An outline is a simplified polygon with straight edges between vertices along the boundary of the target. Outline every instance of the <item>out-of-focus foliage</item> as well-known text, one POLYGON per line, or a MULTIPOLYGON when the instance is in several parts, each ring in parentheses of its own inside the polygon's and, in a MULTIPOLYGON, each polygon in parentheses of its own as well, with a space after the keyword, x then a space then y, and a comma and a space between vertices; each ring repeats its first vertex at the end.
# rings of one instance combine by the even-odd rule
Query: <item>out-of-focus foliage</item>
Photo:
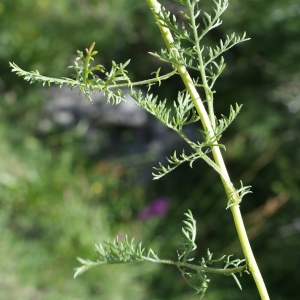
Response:
MULTIPOLYGON (((99 157, 87 158, 81 147, 83 139, 72 132, 56 132, 40 141, 34 136, 43 103, 36 86, 30 86, 9 72, 8 61, 13 61, 26 70, 38 70, 50 76, 66 76, 77 49, 82 50, 95 41, 101 57, 98 63, 110 65, 110 61, 123 62, 132 57, 129 69, 134 79, 144 79, 161 64, 146 53, 159 51, 162 44, 158 30, 144 1, 128 0, 63 0, 35 0, 19 1, 3 0, 0 4, 0 82, 1 194, 0 297, 18 299, 30 298, 43 299, 181 299, 193 299, 179 275, 170 268, 150 270, 148 265, 128 267, 110 266, 84 275, 74 281, 72 268, 78 267, 75 256, 90 257, 93 244, 118 233, 144 239, 162 258, 176 255, 174 248, 180 233, 182 213, 191 208, 198 225, 197 231, 198 257, 203 256, 208 247, 217 256, 222 253, 241 256, 229 211, 225 211, 226 201, 218 177, 201 162, 196 162, 192 169, 182 166, 166 177, 146 187, 140 186, 133 170, 118 163, 113 166, 99 157), (171 200, 170 213, 163 219, 151 219, 144 222, 136 220, 137 212, 146 202, 159 195, 167 195, 171 200), (126 173, 133 178, 131 182, 124 178, 126 173)), ((216 85, 217 113, 227 114, 228 104, 244 104, 238 117, 220 141, 227 146, 226 159, 232 179, 237 182, 242 179, 245 185, 252 185, 254 193, 246 196, 241 204, 244 213, 252 244, 272 299, 298 299, 297 286, 300 241, 298 232, 292 224, 300 211, 300 160, 299 121, 300 117, 299 58, 300 7, 297 0, 278 1, 242 1, 232 0, 223 18, 225 25, 212 32, 211 39, 217 41, 233 31, 240 33, 247 31, 250 41, 226 53, 226 69, 216 85)), ((256 299, 257 295, 250 277, 244 276, 240 279, 244 292, 237 290, 234 282, 214 275, 206 299, 256 299)), ((175 97, 177 81, 162 84, 161 98, 167 95, 175 97)), ((177 2, 166 0, 162 2, 174 13, 177 9, 177 2)), ((211 0, 202 0, 199 5, 211 5, 211 0)))
POLYGON ((20 134, 21 128, 12 129, 1 123, 0 128, 0 154, 3 158, 0 163, 0 220, 2 240, 0 250, 0 291, 1 298, 28 299, 41 299, 78 298, 98 299, 99 294, 106 299, 123 299, 123 292, 133 299, 140 299, 145 292, 145 287, 136 279, 155 268, 149 265, 143 268, 136 266, 129 270, 119 267, 101 270, 95 275, 83 277, 80 282, 73 279, 73 270, 76 265, 76 256, 81 255, 93 255, 92 244, 117 233, 122 238, 125 228, 139 237, 143 226, 135 227, 131 220, 144 201, 144 191, 142 186, 138 184, 133 185, 127 178, 127 173, 134 177, 128 166, 114 163, 113 161, 99 161, 87 174, 79 152, 75 150, 78 144, 70 132, 65 138, 64 148, 58 153, 44 148, 39 141, 32 137, 20 134), (114 289, 114 283, 118 286, 123 288, 114 289), (120 228, 121 223, 125 224, 120 228))

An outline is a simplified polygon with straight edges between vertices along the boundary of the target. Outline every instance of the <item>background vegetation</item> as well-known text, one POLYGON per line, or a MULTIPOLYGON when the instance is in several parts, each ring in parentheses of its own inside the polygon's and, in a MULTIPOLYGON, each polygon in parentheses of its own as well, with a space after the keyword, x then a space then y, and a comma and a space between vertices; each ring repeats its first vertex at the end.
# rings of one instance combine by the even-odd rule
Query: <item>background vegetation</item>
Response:
MULTIPOLYGON (((33 0, 21 1, 1 0, 0 5, 0 157, 0 299, 7 299, 187 299, 196 299, 174 268, 148 265, 110 266, 95 269, 74 280, 72 271, 77 265, 76 256, 93 257, 93 244, 116 235, 122 236, 126 233, 150 244, 162 257, 174 255, 184 212, 191 209, 198 222, 198 257, 205 255, 208 246, 215 256, 234 253, 237 258, 241 256, 229 211, 225 211, 226 202, 218 176, 201 162, 196 163, 193 169, 183 166, 157 182, 151 181, 147 158, 141 159, 137 150, 135 157, 125 146, 118 150, 106 148, 104 139, 119 128, 100 128, 107 133, 100 142, 99 152, 90 155, 86 152, 84 134, 79 125, 68 130, 57 127, 46 135, 39 135, 38 126, 46 103, 38 85, 30 86, 10 72, 7 61, 13 61, 26 70, 37 70, 50 76, 67 76, 77 49, 83 50, 95 40, 100 62, 109 68, 111 59, 121 63, 132 57, 130 68, 134 80, 145 78, 161 64, 146 52, 158 51, 163 42, 145 2, 132 0, 64 0, 33 0), (162 196, 170 198, 169 212, 164 216, 140 220, 137 213, 156 198, 162 196), (134 164, 128 163, 122 157, 129 154, 134 164)), ((251 40, 226 53, 227 69, 216 85, 219 114, 227 113, 229 104, 244 103, 242 112, 221 140, 227 146, 226 159, 232 179, 253 186, 253 193, 244 198, 242 207, 252 244, 272 299, 298 299, 299 252, 300 170, 300 145, 299 134, 300 122, 299 51, 300 5, 297 0, 249 1, 231 0, 229 8, 223 17, 224 25, 213 31, 210 42, 217 41, 227 33, 246 31, 251 40)), ((243 292, 239 291, 231 278, 214 276, 205 299, 258 299, 253 282, 245 276, 241 280, 243 292)), ((172 81, 164 84, 161 90, 161 96, 175 97, 174 86, 181 83, 172 81)), ((162 1, 172 12, 177 12, 177 2, 162 1)), ((211 1, 203 0, 200 4, 206 7, 211 1)))

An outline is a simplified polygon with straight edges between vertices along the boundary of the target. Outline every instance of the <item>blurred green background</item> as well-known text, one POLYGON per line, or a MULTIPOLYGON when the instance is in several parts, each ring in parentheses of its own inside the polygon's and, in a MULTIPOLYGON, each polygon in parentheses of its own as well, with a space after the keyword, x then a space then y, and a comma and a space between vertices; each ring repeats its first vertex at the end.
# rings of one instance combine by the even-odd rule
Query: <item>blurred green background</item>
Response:
MULTIPOLYGON (((1 0, 0 5, 0 202, 0 299, 32 300, 47 299, 101 299, 106 300, 139 299, 197 299, 174 267, 153 265, 103 266, 90 271, 74 280, 73 271, 79 264, 75 257, 94 258, 93 244, 118 234, 121 238, 126 233, 156 250, 163 257, 175 259, 184 212, 191 208, 197 221, 198 230, 196 258, 200 260, 208 248, 218 257, 228 253, 242 258, 230 212, 225 210, 225 195, 218 176, 201 161, 196 162, 193 169, 183 166, 159 181, 141 180, 141 173, 151 174, 148 156, 126 153, 126 144, 120 153, 108 153, 104 140, 119 128, 104 126, 100 150, 92 155, 87 154, 84 147, 85 140, 79 125, 68 130, 55 128, 46 135, 39 135, 37 127, 45 104, 39 85, 30 85, 10 72, 7 62, 12 61, 25 70, 38 70, 47 76, 68 76, 77 50, 82 50, 95 41, 99 53, 97 62, 110 68, 110 61, 123 62, 132 57, 129 69, 133 80, 146 78, 162 64, 146 53, 158 51, 163 44, 145 1, 127 0, 31 0, 21 1, 1 0), (138 219, 138 212, 155 199, 162 196, 170 198, 169 212, 163 217, 154 217, 144 221, 138 219), (130 163, 123 158, 130 154, 130 163)), ((271 297, 275 300, 298 299, 299 265, 300 168, 300 142, 299 138, 300 118, 300 4, 297 0, 249 1, 230 0, 230 5, 223 17, 224 25, 211 32, 209 43, 216 43, 226 34, 246 31, 251 40, 232 49, 224 55, 228 66, 216 85, 216 113, 228 115, 229 104, 244 103, 241 113, 221 139, 228 149, 224 154, 232 180, 238 186, 240 178, 245 185, 253 185, 253 194, 246 195, 241 206, 252 245, 271 297)), ((231 278, 211 276, 210 287, 204 300, 260 299, 250 276, 241 277, 242 293, 231 278)), ((160 98, 167 96, 172 100, 178 91, 173 87, 182 84, 175 79, 162 85, 160 98)), ((173 12, 178 12, 178 3, 169 0, 161 2, 173 12)), ((208 8, 213 1, 203 0, 198 4, 208 8)))

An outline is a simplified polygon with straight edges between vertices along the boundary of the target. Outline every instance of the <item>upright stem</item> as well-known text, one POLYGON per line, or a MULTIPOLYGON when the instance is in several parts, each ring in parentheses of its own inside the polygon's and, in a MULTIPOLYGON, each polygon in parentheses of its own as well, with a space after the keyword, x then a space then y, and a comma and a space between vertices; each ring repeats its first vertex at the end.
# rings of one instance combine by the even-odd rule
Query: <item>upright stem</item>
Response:
MULTIPOLYGON (((200 42, 195 21, 196 21, 194 17, 191 17, 191 21, 194 39, 195 39, 195 45, 198 55, 198 61, 200 68, 200 70, 202 81, 203 86, 206 97, 208 108, 208 113, 212 127, 215 128, 215 119, 213 101, 213 96, 210 89, 208 84, 202 57, 202 51, 200 46, 200 42)), ((193 14, 194 6, 196 5, 192 5, 189 7, 189 11, 191 15, 193 14)))
MULTIPOLYGON (((249 269, 254 279, 261 298, 261 299, 265 300, 269 299, 268 293, 251 248, 247 235, 241 214, 239 207, 240 198, 233 185, 230 180, 219 146, 214 146, 212 149, 213 156, 216 163, 222 171, 221 178, 222 182, 228 198, 233 204, 230 207, 242 249, 249 269)), ((177 70, 183 81, 194 103, 196 109, 200 117, 203 126, 213 139, 214 133, 211 121, 208 115, 198 92, 187 70, 184 66, 174 66, 177 70)), ((146 0, 153 13, 160 30, 163 38, 169 50, 176 53, 176 50, 173 45, 174 40, 170 31, 168 28, 162 26, 155 13, 160 13, 161 9, 160 3, 156 0, 146 0)))

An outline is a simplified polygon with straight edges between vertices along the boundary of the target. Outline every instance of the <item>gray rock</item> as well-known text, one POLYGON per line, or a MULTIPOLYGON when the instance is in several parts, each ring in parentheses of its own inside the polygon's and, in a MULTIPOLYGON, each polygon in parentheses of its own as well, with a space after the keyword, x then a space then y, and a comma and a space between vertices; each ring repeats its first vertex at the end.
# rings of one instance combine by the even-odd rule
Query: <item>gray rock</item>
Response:
POLYGON ((141 108, 137 106, 134 99, 132 99, 127 93, 126 101, 116 105, 107 104, 104 96, 102 92, 93 95, 93 103, 89 102, 84 95, 78 93, 78 90, 70 90, 66 87, 50 87, 44 93, 42 97, 47 99, 44 110, 44 115, 40 123, 39 130, 44 133, 51 130, 56 125, 69 128, 75 126, 80 119, 87 119, 96 124, 114 124, 119 126, 138 127, 145 125, 147 121, 147 113, 141 108))

